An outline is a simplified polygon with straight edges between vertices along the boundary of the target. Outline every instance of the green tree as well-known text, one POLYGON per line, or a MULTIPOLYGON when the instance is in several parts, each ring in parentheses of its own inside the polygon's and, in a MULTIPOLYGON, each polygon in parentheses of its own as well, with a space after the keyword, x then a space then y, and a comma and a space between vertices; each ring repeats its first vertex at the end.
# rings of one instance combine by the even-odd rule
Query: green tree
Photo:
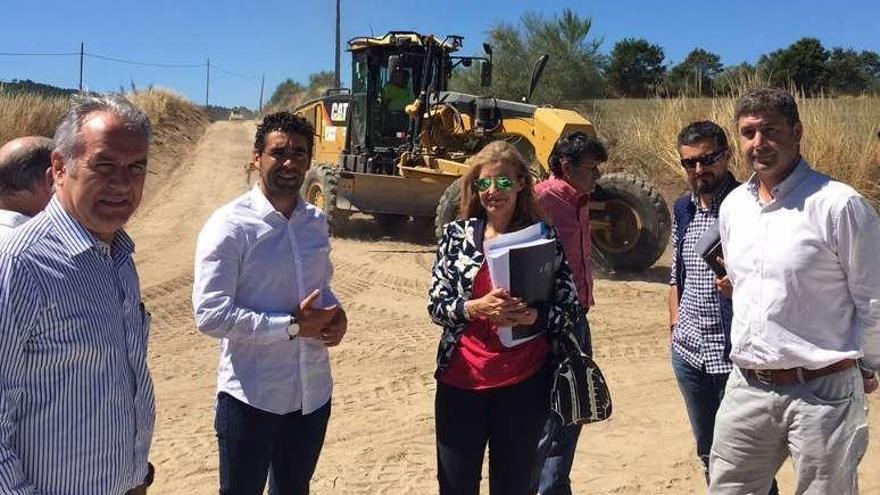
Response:
POLYGON ((323 95, 327 89, 334 87, 335 83, 334 73, 331 71, 321 71, 309 75, 307 87, 290 78, 289 78, 278 85, 269 100, 268 105, 274 107, 279 107, 292 108, 305 101, 319 97, 323 95))
POLYGON ((316 98, 323 95, 327 89, 335 87, 335 75, 333 71, 320 71, 309 76, 308 86, 306 90, 306 99, 316 98))
POLYGON ((288 105, 306 91, 306 88, 298 82, 288 78, 277 86, 269 100, 268 104, 271 106, 284 106, 288 105))
POLYGON ((863 51, 860 56, 863 69, 869 77, 868 91, 874 93, 880 93, 880 54, 873 51, 863 51))
POLYGON ((714 93, 721 95, 734 96, 742 92, 746 89, 758 86, 763 85, 759 80, 757 70, 753 65, 745 62, 738 65, 726 67, 718 74, 713 83, 714 93))
POLYGON ((815 94, 824 90, 827 86, 829 77, 828 68, 829 53, 822 45, 818 39, 806 37, 799 40, 785 49, 777 50, 760 58, 758 64, 759 70, 766 75, 771 84, 778 86, 787 86, 791 84, 808 94, 815 94))
POLYGON ((667 90, 672 93, 680 94, 710 96, 713 94, 713 87, 715 79, 723 70, 720 56, 700 48, 696 48, 689 53, 682 62, 670 69, 667 81, 667 90))
POLYGON ((650 43, 644 39, 627 38, 617 42, 612 50, 606 74, 609 85, 616 95, 627 97, 645 97, 655 94, 660 89, 666 70, 663 61, 665 57, 662 47, 650 43))
POLYGON ((864 64, 861 54, 850 48, 846 49, 838 47, 832 49, 827 62, 828 78, 828 89, 837 94, 858 94, 866 92, 870 89, 872 78, 868 68, 864 64))
MULTIPOLYGON (((502 99, 517 100, 526 95, 530 79, 530 71, 526 69, 534 64, 540 55, 549 53, 550 57, 540 82, 533 95, 533 100, 540 103, 557 103, 569 100, 593 98, 604 94, 604 82, 601 71, 603 58, 599 52, 601 41, 589 37, 593 21, 588 17, 582 17, 570 9, 565 9, 561 15, 548 18, 538 14, 528 13, 521 18, 520 27, 500 22, 491 27, 488 38, 493 50, 493 81, 489 93, 502 99)), ((452 88, 459 91, 476 94, 486 93, 486 89, 479 86, 479 69, 474 65, 468 69, 457 71, 450 82, 452 88)))

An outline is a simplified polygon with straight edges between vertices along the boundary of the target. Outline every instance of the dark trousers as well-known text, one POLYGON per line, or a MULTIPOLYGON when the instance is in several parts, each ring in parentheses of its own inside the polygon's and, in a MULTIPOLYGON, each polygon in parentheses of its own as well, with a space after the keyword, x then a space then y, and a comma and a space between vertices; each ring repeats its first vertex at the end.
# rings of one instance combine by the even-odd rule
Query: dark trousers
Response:
MULTIPOLYGON (((672 349, 672 367, 678 383, 680 391, 684 399, 691 427, 696 440, 697 453, 704 466, 704 474, 708 483, 708 468, 715 424, 715 417, 724 395, 728 374, 710 374, 705 371, 694 367, 685 361, 678 352, 672 349)), ((778 488, 775 479, 768 495, 778 495, 778 488)))
POLYGON ((478 391, 460 389, 438 382, 435 400, 435 419, 440 495, 475 495, 479 493, 482 463, 487 443, 489 448, 489 486, 492 495, 531 495, 530 479, 536 463, 537 445, 549 413, 550 367, 545 366, 525 381, 510 386, 478 391))
POLYGON ((271 473, 269 491, 270 495, 305 495, 309 493, 309 484, 317 463, 322 447, 330 414, 330 401, 314 412, 304 415, 299 411, 281 415, 270 413, 250 406, 221 391, 218 396, 216 410, 215 425, 219 446, 220 495, 262 495, 270 469, 271 473))

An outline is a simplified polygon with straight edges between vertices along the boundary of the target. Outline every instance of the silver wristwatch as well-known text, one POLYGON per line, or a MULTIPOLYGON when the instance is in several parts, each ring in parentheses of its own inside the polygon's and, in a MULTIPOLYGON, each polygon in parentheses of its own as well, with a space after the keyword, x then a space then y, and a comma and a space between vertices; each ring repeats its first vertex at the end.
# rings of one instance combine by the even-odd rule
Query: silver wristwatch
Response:
POLYGON ((297 322, 295 315, 291 315, 289 324, 287 328, 287 332, 290 340, 292 340, 298 336, 300 329, 299 325, 297 322))

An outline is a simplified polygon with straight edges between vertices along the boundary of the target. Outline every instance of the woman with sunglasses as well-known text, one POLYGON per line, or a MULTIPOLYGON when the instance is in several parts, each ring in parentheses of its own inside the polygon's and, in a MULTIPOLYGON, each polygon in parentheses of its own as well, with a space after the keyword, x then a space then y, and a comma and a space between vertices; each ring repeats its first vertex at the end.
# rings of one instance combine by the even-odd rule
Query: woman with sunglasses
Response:
MULTIPOLYGON (((459 220, 447 224, 438 247, 428 307, 432 320, 443 328, 438 355, 435 418, 440 494, 468 495, 479 493, 482 463, 487 443, 489 447, 489 488, 493 495, 528 495, 536 458, 536 448, 550 410, 549 338, 559 332, 572 332, 578 316, 576 289, 560 243, 556 241, 556 263, 554 301, 531 307, 502 289, 494 288, 484 259, 483 242, 543 220, 534 197, 529 167, 517 150, 508 142, 496 141, 486 146, 470 160, 471 168, 462 179, 462 194, 459 220), (499 326, 536 325, 546 331, 538 337, 508 349, 502 344, 497 333, 499 326)), ((554 229, 545 227, 547 238, 556 238, 554 229)))

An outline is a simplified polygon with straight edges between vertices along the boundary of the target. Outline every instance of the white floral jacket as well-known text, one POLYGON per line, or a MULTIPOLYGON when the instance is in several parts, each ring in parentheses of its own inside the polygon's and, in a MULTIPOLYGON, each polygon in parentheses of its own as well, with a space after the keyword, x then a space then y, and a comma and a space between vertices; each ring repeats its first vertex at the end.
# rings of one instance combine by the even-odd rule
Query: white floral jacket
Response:
MULTIPOLYGON (((482 235, 485 223, 482 219, 472 218, 450 222, 444 228, 444 233, 439 242, 429 295, 428 311, 434 323, 443 327, 443 333, 439 344, 435 376, 439 376, 446 372, 451 357, 468 322, 464 313, 464 303, 472 297, 474 280, 484 260, 482 250, 482 235)), ((556 239, 555 300, 539 305, 536 325, 543 327, 551 338, 562 332, 572 332, 579 317, 579 307, 574 280, 564 255, 562 244, 558 241, 555 229, 548 226, 548 238, 556 239)))

